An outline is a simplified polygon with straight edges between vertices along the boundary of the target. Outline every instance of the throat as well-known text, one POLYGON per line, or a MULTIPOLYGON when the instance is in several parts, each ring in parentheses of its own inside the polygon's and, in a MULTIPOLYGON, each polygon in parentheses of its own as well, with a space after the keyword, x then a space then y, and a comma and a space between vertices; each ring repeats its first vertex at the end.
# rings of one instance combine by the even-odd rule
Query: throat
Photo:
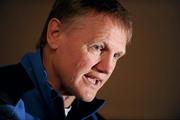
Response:
POLYGON ((63 96, 64 103, 64 107, 67 108, 69 108, 75 99, 75 96, 63 96))

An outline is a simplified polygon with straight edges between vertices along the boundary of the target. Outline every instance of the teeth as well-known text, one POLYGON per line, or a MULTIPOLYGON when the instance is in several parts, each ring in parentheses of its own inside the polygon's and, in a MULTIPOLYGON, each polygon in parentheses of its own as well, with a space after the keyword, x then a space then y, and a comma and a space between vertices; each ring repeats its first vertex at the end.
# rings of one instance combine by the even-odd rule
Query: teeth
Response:
POLYGON ((88 77, 87 78, 91 83, 95 85, 96 84, 96 80, 88 77))

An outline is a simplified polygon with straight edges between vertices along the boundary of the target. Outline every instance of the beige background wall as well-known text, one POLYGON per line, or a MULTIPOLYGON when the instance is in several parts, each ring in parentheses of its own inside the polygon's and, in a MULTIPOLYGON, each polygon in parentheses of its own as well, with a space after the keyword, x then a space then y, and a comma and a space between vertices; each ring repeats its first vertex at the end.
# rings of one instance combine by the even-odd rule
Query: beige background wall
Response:
MULTIPOLYGON (((107 105, 100 111, 106 119, 180 119, 180 52, 180 0, 122 0, 123 4, 127 7, 133 16, 134 24, 134 31, 133 40, 130 46, 128 46, 127 55, 119 61, 118 65, 113 75, 106 85, 99 93, 99 97, 104 97, 107 101, 107 105)), ((24 53, 35 50, 35 45, 37 42, 51 6, 54 0, 25 0, 27 1, 19 0, 14 1, 12 0, 0 0, 0 65, 9 64, 18 62, 24 53)))

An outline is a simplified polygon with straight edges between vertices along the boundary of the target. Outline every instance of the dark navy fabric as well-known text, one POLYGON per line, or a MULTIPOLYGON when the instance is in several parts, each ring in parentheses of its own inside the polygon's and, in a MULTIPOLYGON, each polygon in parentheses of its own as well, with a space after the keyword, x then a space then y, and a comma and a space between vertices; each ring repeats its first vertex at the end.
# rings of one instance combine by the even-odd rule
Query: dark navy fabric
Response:
POLYGON ((47 73, 43 67, 41 58, 40 49, 35 53, 29 53, 24 56, 19 64, 0 68, 0 120, 5 120, 9 119, 16 120, 69 120, 97 120, 102 119, 97 112, 100 107, 104 104, 104 100, 100 100, 95 98, 92 102, 87 103, 77 99, 73 102, 71 111, 69 112, 67 117, 65 117, 64 109, 63 100, 61 95, 55 91, 53 89, 49 84, 47 80, 47 73))

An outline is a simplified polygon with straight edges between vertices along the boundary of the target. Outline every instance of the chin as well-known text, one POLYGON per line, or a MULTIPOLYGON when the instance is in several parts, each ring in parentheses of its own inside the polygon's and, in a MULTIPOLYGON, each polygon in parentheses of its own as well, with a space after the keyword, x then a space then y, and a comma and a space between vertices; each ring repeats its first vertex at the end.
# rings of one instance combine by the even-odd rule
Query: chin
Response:
POLYGON ((90 99, 83 99, 81 100, 85 102, 89 102, 93 101, 94 98, 90 99))
POLYGON ((94 101, 92 100, 96 97, 94 96, 89 96, 85 95, 87 96, 81 97, 81 100, 85 102, 89 102, 94 101))

